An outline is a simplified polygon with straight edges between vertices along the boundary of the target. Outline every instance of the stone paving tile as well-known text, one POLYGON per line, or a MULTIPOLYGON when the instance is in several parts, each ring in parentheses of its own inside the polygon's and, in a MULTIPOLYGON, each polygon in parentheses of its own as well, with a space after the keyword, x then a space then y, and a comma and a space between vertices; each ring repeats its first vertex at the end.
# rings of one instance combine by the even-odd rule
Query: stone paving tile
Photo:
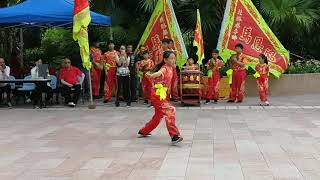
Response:
POLYGON ((228 106, 224 105, 186 108, 177 108, 177 124, 185 140, 180 146, 170 146, 170 139, 163 121, 150 138, 137 138, 136 133, 152 116, 153 109, 148 107, 138 108, 99 108, 95 110, 88 110, 84 108, 77 108, 70 111, 60 108, 39 110, 19 109, 6 111, 1 109, 0 132, 0 179, 9 180, 68 180, 72 179, 99 180, 125 179, 134 180, 165 180, 169 179, 178 180, 256 180, 294 180, 299 179, 320 180, 320 124, 319 117, 320 113, 315 105, 279 104, 275 106, 263 107, 247 105, 228 106))

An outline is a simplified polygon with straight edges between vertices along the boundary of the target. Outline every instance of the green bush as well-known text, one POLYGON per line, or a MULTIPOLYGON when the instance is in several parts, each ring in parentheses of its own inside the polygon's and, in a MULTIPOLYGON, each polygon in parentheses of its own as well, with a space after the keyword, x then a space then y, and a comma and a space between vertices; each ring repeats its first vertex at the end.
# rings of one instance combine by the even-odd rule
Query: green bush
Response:
POLYGON ((44 57, 44 53, 43 49, 39 48, 34 48, 30 49, 26 49, 25 51, 24 58, 25 62, 34 62, 36 60, 45 58, 44 57))
POLYGON ((53 59, 56 59, 56 57, 62 57, 60 56, 68 57, 72 56, 74 54, 78 54, 79 52, 79 48, 76 42, 73 40, 72 31, 71 29, 55 28, 51 28, 53 29, 49 29, 43 34, 42 39, 41 46, 43 50, 46 57, 43 57, 46 59, 51 62, 52 62, 53 59))
POLYGON ((320 73, 320 65, 316 64, 301 64, 297 65, 289 65, 288 69, 285 72, 285 74, 297 74, 314 73, 320 73))

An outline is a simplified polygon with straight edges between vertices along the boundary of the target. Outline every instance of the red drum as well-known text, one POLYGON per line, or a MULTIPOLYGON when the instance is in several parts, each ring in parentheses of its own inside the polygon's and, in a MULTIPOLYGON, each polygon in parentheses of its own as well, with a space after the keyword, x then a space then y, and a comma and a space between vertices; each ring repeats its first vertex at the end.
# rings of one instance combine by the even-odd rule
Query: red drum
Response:
POLYGON ((187 70, 184 67, 180 73, 180 90, 181 100, 182 104, 191 104, 195 103, 200 104, 201 97, 201 93, 202 87, 201 81, 203 74, 199 69, 200 68, 194 68, 198 70, 187 70))

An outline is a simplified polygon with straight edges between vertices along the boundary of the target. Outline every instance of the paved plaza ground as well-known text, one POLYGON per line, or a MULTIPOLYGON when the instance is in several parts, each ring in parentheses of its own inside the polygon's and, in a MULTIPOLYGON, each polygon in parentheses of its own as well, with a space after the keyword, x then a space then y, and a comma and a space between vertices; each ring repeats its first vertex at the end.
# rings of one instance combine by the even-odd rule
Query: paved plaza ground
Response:
POLYGON ((212 104, 199 107, 177 107, 177 124, 184 138, 184 142, 177 146, 170 146, 170 140, 163 121, 150 138, 137 138, 136 134, 138 130, 153 115, 153 108, 141 105, 135 105, 130 108, 114 108, 113 104, 105 105, 99 104, 96 110, 88 110, 85 106, 72 109, 57 106, 40 110, 20 107, 12 110, 0 109, 0 180, 127 180, 264 180, 320 180, 320 95, 307 95, 291 97, 275 97, 271 99, 272 106, 264 108, 256 106, 257 98, 250 98, 242 105, 236 104, 228 105, 224 103, 216 105, 212 104))

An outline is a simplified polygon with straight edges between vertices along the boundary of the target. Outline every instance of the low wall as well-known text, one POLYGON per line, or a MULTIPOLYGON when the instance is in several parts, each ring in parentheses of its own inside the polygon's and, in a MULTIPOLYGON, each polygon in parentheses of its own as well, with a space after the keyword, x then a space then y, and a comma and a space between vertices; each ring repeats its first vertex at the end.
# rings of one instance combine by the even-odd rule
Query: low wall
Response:
MULTIPOLYGON (((270 75, 269 82, 269 92, 270 96, 291 96, 307 94, 320 94, 320 73, 315 73, 311 74, 284 74, 278 79, 270 75)), ((247 96, 258 96, 258 92, 257 88, 256 79, 252 75, 247 77, 246 92, 247 96)), ((228 85, 228 81, 226 77, 221 79, 220 92, 220 97, 225 97, 229 95, 230 89, 228 85)), ((203 80, 204 87, 203 94, 205 94, 207 82, 207 77, 204 77, 203 80)))
MULTIPOLYGON (((285 95, 290 96, 308 94, 320 94, 320 73, 315 73, 311 74, 285 74, 280 77, 280 79, 278 79, 272 76, 270 76, 269 81, 269 92, 271 96, 281 96, 285 95)), ((256 82, 255 78, 253 76, 249 76, 248 75, 246 91, 247 89, 247 96, 257 96, 258 94, 256 82)))

